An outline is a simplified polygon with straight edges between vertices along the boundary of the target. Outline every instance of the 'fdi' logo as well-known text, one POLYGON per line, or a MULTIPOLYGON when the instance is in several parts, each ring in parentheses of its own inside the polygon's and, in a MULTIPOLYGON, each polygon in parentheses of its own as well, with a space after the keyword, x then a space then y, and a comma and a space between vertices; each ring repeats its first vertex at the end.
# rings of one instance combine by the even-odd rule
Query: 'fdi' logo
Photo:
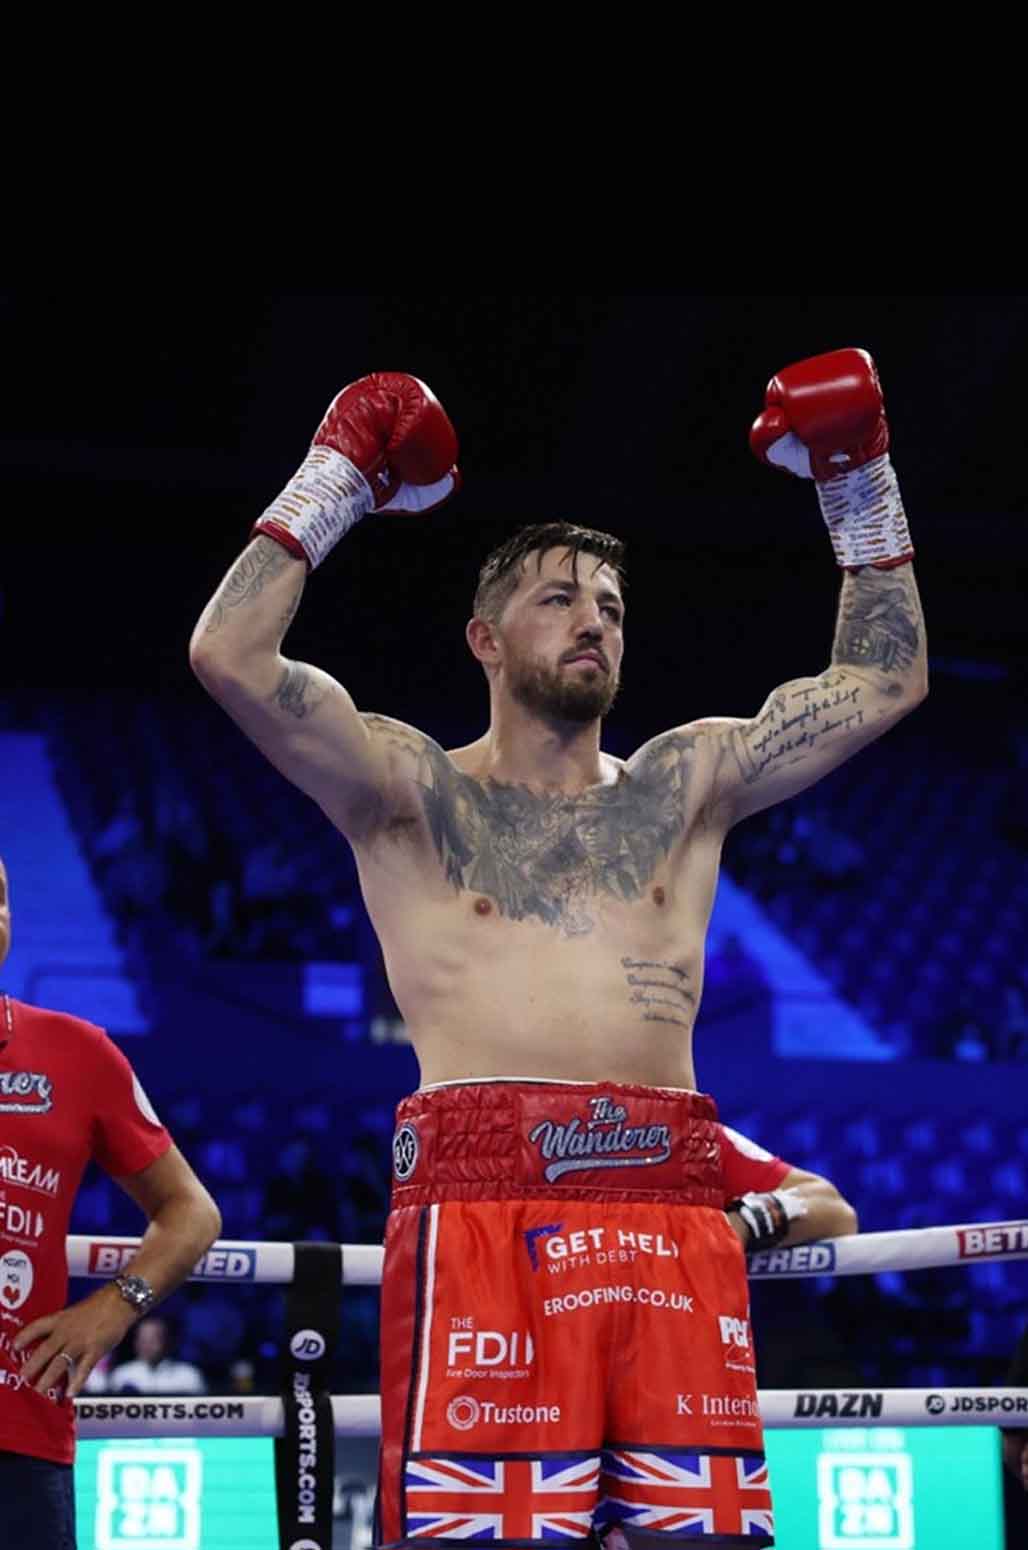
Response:
POLYGON ((507 1362, 514 1366, 521 1362, 530 1366, 534 1359, 534 1345, 530 1332, 515 1331, 508 1333, 492 1331, 450 1331, 448 1341, 447 1363, 451 1367, 464 1358, 480 1367, 498 1367, 507 1362))

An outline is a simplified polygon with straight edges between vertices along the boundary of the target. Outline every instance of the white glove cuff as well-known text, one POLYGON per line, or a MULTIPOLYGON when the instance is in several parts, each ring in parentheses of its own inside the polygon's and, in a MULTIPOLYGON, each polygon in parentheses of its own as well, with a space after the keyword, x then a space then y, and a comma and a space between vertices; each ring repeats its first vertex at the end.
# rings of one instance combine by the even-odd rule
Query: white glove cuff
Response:
POLYGON ((374 495, 363 475, 348 458, 331 448, 319 445, 313 448, 280 494, 262 514, 257 527, 271 523, 288 532, 302 548, 312 568, 317 566, 345 533, 374 508, 374 495))
POLYGON ((804 1217, 809 1214, 809 1207, 807 1201, 796 1187, 783 1189, 779 1188, 773 1192, 782 1205, 787 1218, 790 1222, 804 1217))
POLYGON ((871 462, 816 485, 821 511, 829 531, 838 564, 845 568, 901 562, 912 557, 913 548, 895 473, 889 455, 885 454, 871 462))

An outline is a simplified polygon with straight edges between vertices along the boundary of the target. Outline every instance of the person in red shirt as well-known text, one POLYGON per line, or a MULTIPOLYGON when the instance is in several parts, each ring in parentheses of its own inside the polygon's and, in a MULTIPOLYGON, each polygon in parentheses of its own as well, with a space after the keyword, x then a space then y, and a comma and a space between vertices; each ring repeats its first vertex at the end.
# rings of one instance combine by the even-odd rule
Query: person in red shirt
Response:
POLYGON ((770 1240, 786 1246, 822 1238, 848 1235, 858 1232, 858 1214, 833 1183, 825 1177, 799 1168, 771 1153, 727 1125, 719 1125, 722 1174, 727 1214, 746 1252, 763 1246, 770 1240))
MULTIPOLYGON (((136 1320, 184 1281, 221 1229, 220 1211, 161 1123, 126 1058, 101 1029, 76 1017, 39 1008, 0 993, 0 1544, 7 1550, 75 1550, 72 1468, 75 1438, 73 1401, 97 1363, 123 1339, 136 1320), (85 1168, 92 1159, 105 1169, 138 1205, 149 1221, 140 1248, 124 1272, 69 1306, 66 1240, 73 1203, 85 1168)), ((11 924, 6 871, 0 859, 0 966, 8 955, 11 924)))

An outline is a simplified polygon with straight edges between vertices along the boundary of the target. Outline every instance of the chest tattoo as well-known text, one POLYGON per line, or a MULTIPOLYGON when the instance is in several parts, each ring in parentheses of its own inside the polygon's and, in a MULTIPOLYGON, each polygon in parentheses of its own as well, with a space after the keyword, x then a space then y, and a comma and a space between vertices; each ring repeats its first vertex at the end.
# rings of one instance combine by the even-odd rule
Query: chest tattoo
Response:
POLYGON ((651 743, 628 765, 615 785, 594 789, 582 795, 539 794, 521 786, 477 780, 460 772, 437 745, 425 743, 420 761, 418 785, 432 841, 448 882, 457 890, 478 892, 492 899, 503 916, 516 920, 538 920, 570 937, 589 933, 595 926, 594 908, 606 898, 630 903, 642 897, 658 867, 685 830, 686 792, 694 737, 684 733, 669 733, 651 743))

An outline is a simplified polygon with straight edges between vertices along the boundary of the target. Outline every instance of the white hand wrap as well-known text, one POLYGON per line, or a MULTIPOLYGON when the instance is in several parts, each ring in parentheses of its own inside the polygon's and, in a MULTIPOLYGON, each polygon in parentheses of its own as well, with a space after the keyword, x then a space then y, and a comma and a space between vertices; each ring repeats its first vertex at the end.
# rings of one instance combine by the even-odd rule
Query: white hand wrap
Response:
POLYGON ((903 562, 913 556, 913 548, 896 476, 890 457, 886 454, 858 468, 816 485, 821 511, 829 531, 838 564, 845 568, 903 562))
POLYGON ((750 1241, 746 1248, 747 1253, 775 1246, 787 1236, 791 1222, 808 1215, 808 1203, 796 1189, 781 1189, 764 1193, 751 1192, 728 1202, 725 1210, 738 1212, 750 1234, 750 1241))
POLYGON ((807 1201, 796 1187, 784 1189, 777 1189, 773 1192, 781 1203, 783 1207, 787 1218, 790 1222, 806 1217, 809 1213, 809 1206, 807 1201))
POLYGON ((312 449, 284 489, 262 514, 257 526, 272 523, 289 533, 302 548, 312 569, 320 563, 343 535, 374 508, 374 495, 363 475, 348 458, 326 446, 317 446, 312 449))

